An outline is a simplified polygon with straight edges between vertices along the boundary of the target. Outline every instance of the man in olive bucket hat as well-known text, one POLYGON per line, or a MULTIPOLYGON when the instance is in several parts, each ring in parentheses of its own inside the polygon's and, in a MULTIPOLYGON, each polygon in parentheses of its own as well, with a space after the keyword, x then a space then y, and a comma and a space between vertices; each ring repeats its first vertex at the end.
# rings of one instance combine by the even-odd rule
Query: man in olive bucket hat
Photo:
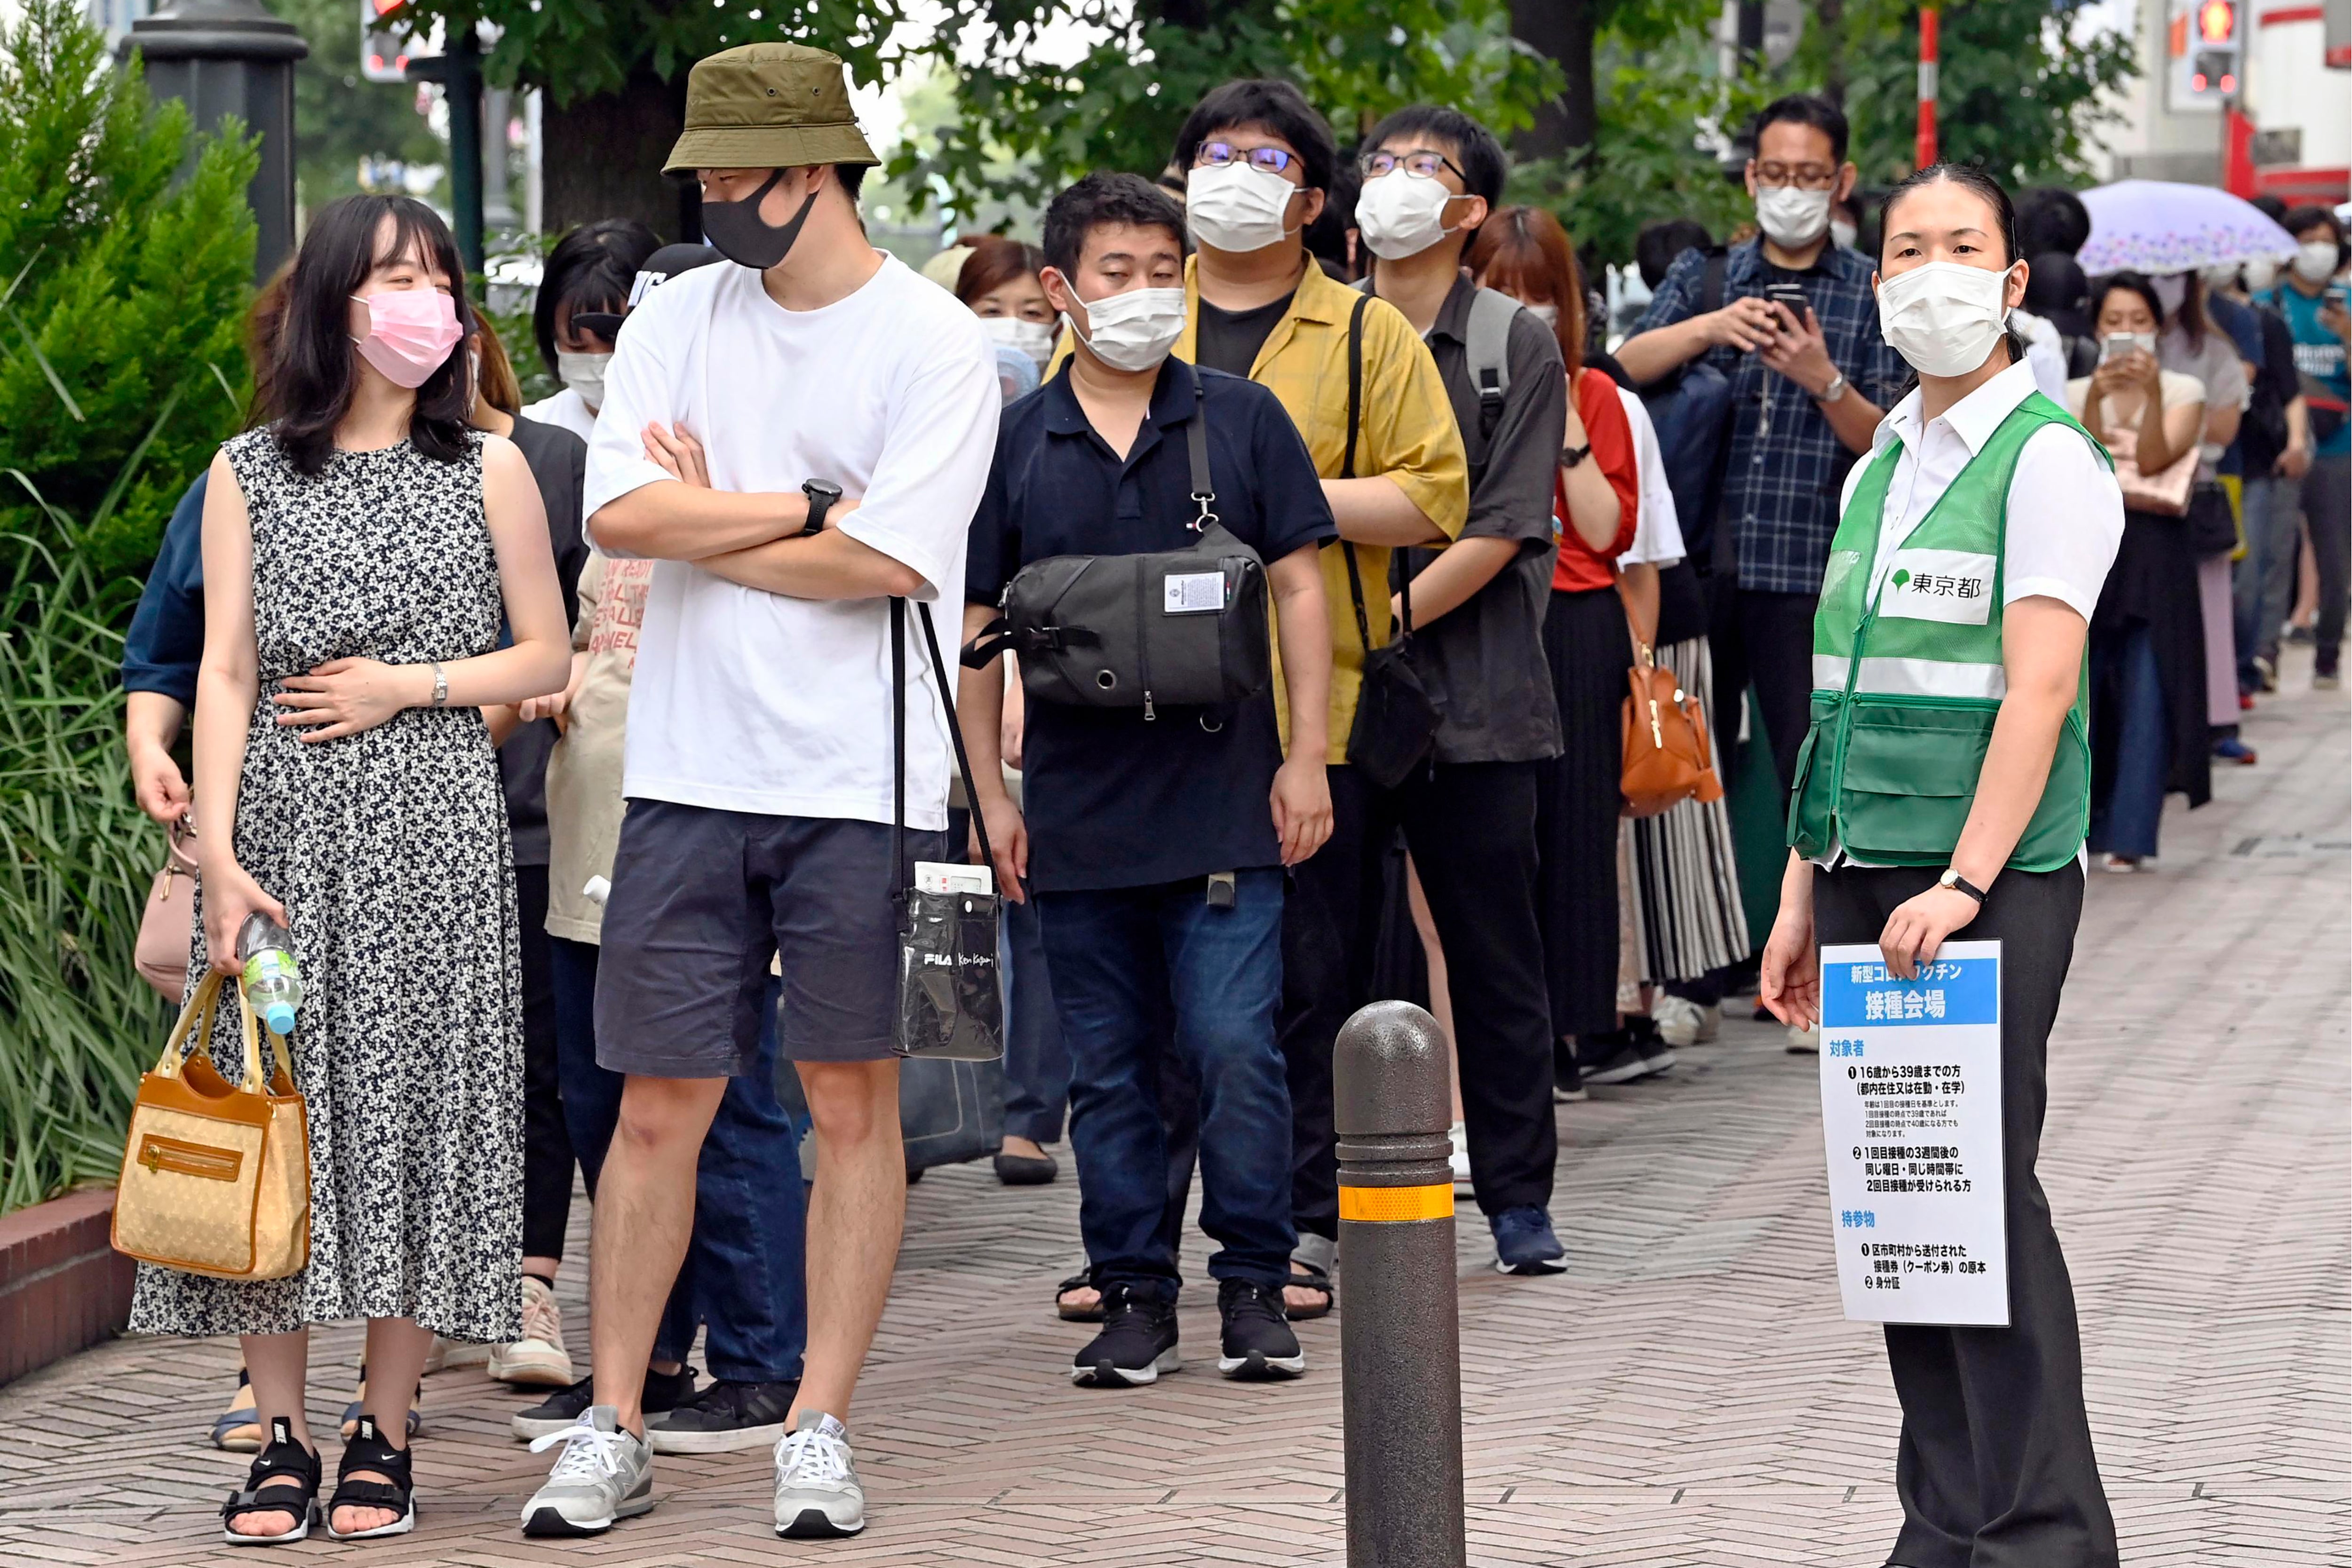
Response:
MULTIPOLYGON (((730 261, 681 275, 646 296, 618 339, 589 456, 583 507, 593 543, 610 555, 653 558, 628 715, 624 792, 630 799, 611 876, 595 1001, 599 1065, 627 1075, 596 1206, 591 1306, 595 1401, 576 1424, 537 1441, 563 1450, 521 1518, 528 1534, 593 1534, 655 1505, 641 1408, 642 1373, 691 1228, 698 1152, 729 1079, 752 1061, 771 958, 781 958, 780 1055, 794 1063, 817 1131, 818 1169, 807 1221, 808 1338, 803 1377, 776 1451, 775 1525, 782 1535, 848 1535, 864 1528, 865 1503, 845 1431, 851 1396, 889 1288, 906 1201, 893 1038, 897 952, 890 597, 929 601, 963 584, 967 530, 989 474, 1000 400, 992 353, 975 316, 865 238, 855 196, 873 153, 854 121, 840 59, 811 47, 766 42, 720 52, 692 69, 683 133, 665 168, 699 180, 706 236, 730 261)), ((918 633, 907 647, 906 861, 946 861, 950 737, 918 633)))

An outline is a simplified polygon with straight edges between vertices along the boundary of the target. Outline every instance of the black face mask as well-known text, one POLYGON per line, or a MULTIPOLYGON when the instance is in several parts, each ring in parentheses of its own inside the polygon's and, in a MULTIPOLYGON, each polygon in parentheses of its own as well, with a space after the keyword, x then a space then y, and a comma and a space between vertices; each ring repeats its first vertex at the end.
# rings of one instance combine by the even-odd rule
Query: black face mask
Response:
POLYGON ((764 271, 781 263, 791 250, 813 206, 818 192, 813 189, 796 214, 783 226, 772 225, 760 217, 759 209, 766 195, 781 182, 786 171, 780 168, 750 197, 731 202, 703 202, 700 217, 706 239, 727 258, 743 266, 764 271))

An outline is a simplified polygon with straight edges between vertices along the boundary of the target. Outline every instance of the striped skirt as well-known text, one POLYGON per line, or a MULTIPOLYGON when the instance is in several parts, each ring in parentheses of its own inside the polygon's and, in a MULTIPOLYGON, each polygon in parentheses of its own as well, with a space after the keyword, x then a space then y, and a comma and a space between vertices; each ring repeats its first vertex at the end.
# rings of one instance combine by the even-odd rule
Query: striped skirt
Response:
MULTIPOLYGON (((1629 845, 1626 888, 1633 955, 1643 983, 1690 980, 1746 957, 1751 950, 1738 881, 1727 800, 1707 803, 1686 800, 1655 817, 1630 820, 1623 824, 1629 845)), ((1662 647, 1656 655, 1710 716, 1715 713, 1709 644, 1703 636, 1662 647)), ((1722 737, 1709 736, 1719 775, 1726 773, 1734 747, 1722 737)))

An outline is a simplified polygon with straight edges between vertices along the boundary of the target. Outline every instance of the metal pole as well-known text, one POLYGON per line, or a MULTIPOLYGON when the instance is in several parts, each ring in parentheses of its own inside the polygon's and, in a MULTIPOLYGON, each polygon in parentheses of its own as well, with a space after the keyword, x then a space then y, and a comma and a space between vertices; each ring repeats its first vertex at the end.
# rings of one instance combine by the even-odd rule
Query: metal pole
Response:
POLYGON ((449 122, 453 228, 461 261, 471 273, 484 270, 483 229, 483 97, 479 44, 475 27, 468 24, 455 27, 448 50, 448 73, 445 79, 449 122))
POLYGON ((1917 71, 1917 129, 1914 160, 1916 167, 1925 168, 1938 161, 1938 141, 1937 114, 1939 88, 1939 10, 1936 5, 1922 5, 1919 14, 1919 58, 1917 71))
POLYGON ((1385 1001, 1362 1009, 1340 1030, 1334 1051, 1334 1116, 1338 1140, 1340 1249, 1348 1296, 1341 1328, 1349 1568, 1464 1568, 1465 1562, 1458 1316, 1450 1144, 1450 1092, 1444 1037, 1431 1014, 1408 1003, 1385 1001))

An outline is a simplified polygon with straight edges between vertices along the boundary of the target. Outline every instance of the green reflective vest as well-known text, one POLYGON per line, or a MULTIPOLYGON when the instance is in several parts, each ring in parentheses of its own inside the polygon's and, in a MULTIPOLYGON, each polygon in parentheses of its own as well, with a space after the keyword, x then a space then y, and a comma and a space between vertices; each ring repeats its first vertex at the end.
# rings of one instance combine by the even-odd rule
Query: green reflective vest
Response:
MULTIPOLYGON (((1788 842, 1807 858, 1825 857, 1834 846, 1864 863, 1948 864, 1969 815, 2006 683, 2001 644, 2007 497, 2016 461, 2030 437, 2053 423, 2090 434, 2038 392, 2014 409, 1885 562, 1877 560, 1883 510, 1901 450, 1893 443, 1872 457, 1836 531, 1815 616, 1811 726, 1799 759, 1788 822, 1788 842)), ((2084 841, 2090 801, 2086 660, 2041 801, 2007 863, 2027 872, 2055 869, 2074 859, 2084 841)))

